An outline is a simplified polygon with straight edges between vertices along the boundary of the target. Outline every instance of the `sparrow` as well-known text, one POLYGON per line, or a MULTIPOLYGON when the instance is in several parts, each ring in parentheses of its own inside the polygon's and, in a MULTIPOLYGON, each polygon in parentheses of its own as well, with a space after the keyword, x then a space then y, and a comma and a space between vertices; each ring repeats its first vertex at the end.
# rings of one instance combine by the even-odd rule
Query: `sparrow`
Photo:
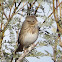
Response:
POLYGON ((27 48, 37 40, 39 32, 38 22, 35 16, 31 15, 33 16, 27 16, 25 20, 22 25, 22 27, 19 34, 18 39, 18 47, 15 52, 15 53, 18 52, 22 52, 24 48, 27 48))

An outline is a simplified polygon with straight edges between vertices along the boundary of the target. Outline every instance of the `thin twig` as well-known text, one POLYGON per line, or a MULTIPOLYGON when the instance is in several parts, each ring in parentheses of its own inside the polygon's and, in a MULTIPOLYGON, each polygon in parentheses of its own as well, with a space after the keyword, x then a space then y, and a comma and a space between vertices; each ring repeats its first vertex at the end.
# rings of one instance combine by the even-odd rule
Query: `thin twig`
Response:
POLYGON ((5 13, 4 11, 3 13, 7 20, 8 20, 8 18, 5 13))
MULTIPOLYGON (((61 16, 61 5, 59 6, 60 12, 60 18, 61 16)), ((59 0, 58 1, 58 3, 60 3, 59 0)))
POLYGON ((29 4, 28 3, 28 1, 24 6, 20 8, 15 14, 17 14, 20 10, 21 9, 23 9, 25 5, 29 4))
MULTIPOLYGON (((62 2, 55 8, 56 10, 62 3, 62 2)), ((53 12, 47 17, 49 18, 53 13, 53 12)))
MULTIPOLYGON (((55 44, 53 49, 54 51, 54 62, 56 62, 56 58, 57 48, 57 40, 55 38, 55 44)), ((55 14, 55 5, 54 7, 55 3, 54 5, 54 0, 53 1, 53 14, 56 21, 57 21, 55 14)))
POLYGON ((38 9, 40 5, 41 4, 39 4, 35 11, 34 15, 36 15, 38 9))
MULTIPOLYGON (((54 7, 54 2, 53 2, 53 12, 48 16, 48 19, 51 15, 54 14, 54 17, 57 24, 57 27, 60 33, 61 32, 62 33, 62 29, 57 22, 58 21, 58 18, 56 18, 56 16, 55 16, 55 7, 54 7)), ((56 9, 60 6, 60 4, 62 4, 62 2, 56 7, 56 9)), ((53 0, 54 1, 54 0, 53 0)))

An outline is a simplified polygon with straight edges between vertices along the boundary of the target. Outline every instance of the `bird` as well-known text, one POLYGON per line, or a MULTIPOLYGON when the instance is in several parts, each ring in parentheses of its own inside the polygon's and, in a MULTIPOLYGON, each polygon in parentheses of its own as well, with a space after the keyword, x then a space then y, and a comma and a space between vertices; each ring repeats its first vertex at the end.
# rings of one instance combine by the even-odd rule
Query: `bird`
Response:
POLYGON ((29 16, 28 15, 25 19, 25 20, 22 25, 21 29, 19 33, 18 40, 18 47, 15 52, 16 55, 16 52, 22 52, 24 48, 27 48, 37 40, 39 32, 38 22, 37 18, 33 15, 29 16))

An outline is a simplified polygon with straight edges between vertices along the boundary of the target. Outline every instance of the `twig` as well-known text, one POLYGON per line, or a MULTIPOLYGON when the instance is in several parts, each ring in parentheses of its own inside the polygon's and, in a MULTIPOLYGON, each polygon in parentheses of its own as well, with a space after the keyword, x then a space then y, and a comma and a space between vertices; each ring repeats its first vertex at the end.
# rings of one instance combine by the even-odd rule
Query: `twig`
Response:
POLYGON ((21 9, 23 9, 25 5, 29 4, 28 3, 28 1, 24 6, 20 8, 15 14, 17 14, 20 10, 21 9))
MULTIPOLYGON (((60 33, 62 33, 62 28, 59 26, 59 23, 57 23, 58 22, 58 18, 56 18, 56 16, 55 16, 55 7, 54 7, 54 2, 53 2, 53 12, 48 16, 48 19, 51 15, 54 14, 54 17, 57 24, 57 27, 60 33)), ((56 10, 60 5, 62 2, 56 7, 56 10)), ((54 1, 54 0, 53 0, 54 1)))
POLYGON ((17 62, 21 62, 22 61, 25 56, 26 58, 26 54, 27 56, 28 54, 38 43, 38 41, 35 45, 34 42, 25 52, 21 55, 17 61, 17 62))
MULTIPOLYGON (((60 5, 61 3, 62 5, 62 2, 55 8, 56 10, 60 5)), ((47 17, 49 18, 53 13, 53 12, 47 17)))
POLYGON ((2 15, 1 19, 2 17, 1 24, 1 28, 2 30, 3 20, 3 3, 2 6, 2 15))
MULTIPOLYGON (((60 18, 61 16, 61 5, 59 6, 60 10, 60 18)), ((58 1, 58 3, 60 3, 59 0, 58 1)))
MULTIPOLYGON (((1 49, 1 48, 3 37, 4 36, 0 33, 1 34, 0 39, 0 57, 2 57, 1 52, 2 54, 1 49)), ((3 3, 2 6, 2 15, 1 20, 2 18, 1 25, 1 30, 0 28, 1 31, 0 32, 2 32, 2 28, 3 20, 3 3)))
MULTIPOLYGON (((56 12, 57 16, 56 17, 58 21, 58 9, 57 7, 56 12)), ((58 0, 56 0, 56 8, 58 5, 58 0)))
POLYGON ((34 14, 35 16, 40 5, 39 3, 38 8, 37 6, 34 14))
MULTIPOLYGON (((54 49, 53 47, 54 53, 53 57, 54 55, 54 62, 56 62, 56 58, 57 50, 57 42, 58 38, 56 38, 55 40, 54 49)), ((58 21, 56 16, 55 15, 55 11, 54 0, 53 1, 53 14, 56 22, 57 21, 58 21)), ((56 8, 57 8, 57 7, 56 6, 56 8)))
POLYGON ((8 18, 5 13, 4 11, 3 13, 7 20, 8 20, 8 18))

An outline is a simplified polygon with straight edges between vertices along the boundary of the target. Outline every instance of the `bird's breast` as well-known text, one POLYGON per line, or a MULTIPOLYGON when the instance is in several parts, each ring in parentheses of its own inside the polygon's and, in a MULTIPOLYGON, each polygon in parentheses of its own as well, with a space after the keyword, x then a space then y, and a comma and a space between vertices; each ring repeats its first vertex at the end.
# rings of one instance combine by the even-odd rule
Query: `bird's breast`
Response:
POLYGON ((38 34, 39 33, 33 33, 35 34, 30 33, 26 33, 26 36, 25 34, 23 44, 25 45, 26 43, 26 47, 27 46, 31 44, 37 40, 38 34))

